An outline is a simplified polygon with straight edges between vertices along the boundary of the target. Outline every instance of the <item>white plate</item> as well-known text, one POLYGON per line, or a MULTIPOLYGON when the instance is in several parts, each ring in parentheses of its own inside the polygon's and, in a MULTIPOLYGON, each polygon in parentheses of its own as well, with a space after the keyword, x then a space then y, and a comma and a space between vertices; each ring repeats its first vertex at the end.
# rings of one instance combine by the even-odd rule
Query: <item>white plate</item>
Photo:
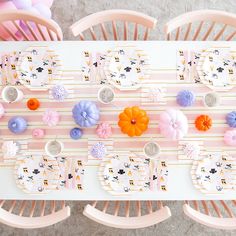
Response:
POLYGON ((236 83, 236 53, 232 51, 228 48, 209 48, 202 53, 198 62, 197 69, 201 82, 213 90, 218 91, 226 91, 233 88, 236 83))
POLYGON ((20 55, 19 62, 17 66, 17 70, 19 78, 20 83, 31 90, 48 90, 50 85, 55 78, 59 78, 61 74, 61 63, 57 55, 51 50, 46 47, 30 47, 20 55))
POLYGON ((105 74, 109 83, 115 87, 121 90, 135 90, 141 87, 141 83, 148 77, 148 70, 149 64, 147 55, 144 51, 136 49, 135 47, 128 46, 126 47, 117 47, 110 51, 106 57, 104 69, 105 74))
POLYGON ((204 155, 202 159, 194 161, 191 173, 193 182, 196 187, 201 191, 205 193, 222 193, 226 191, 233 190, 235 186, 236 182, 235 175, 235 166, 236 162, 232 157, 227 154, 219 152, 215 152, 217 153, 212 153, 204 155))
POLYGON ((15 167, 16 182, 18 187, 25 191, 25 192, 34 194, 39 193, 46 193, 52 190, 57 190, 59 182, 60 170, 57 162, 55 158, 38 155, 27 155, 29 156, 24 156, 17 159, 15 167))

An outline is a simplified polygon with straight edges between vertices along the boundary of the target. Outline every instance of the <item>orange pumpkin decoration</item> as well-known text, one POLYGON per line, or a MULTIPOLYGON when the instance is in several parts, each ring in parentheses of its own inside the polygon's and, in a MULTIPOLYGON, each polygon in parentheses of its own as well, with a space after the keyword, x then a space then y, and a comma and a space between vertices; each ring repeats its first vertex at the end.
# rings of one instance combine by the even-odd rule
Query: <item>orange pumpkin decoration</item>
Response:
POLYGON ((210 116, 206 115, 201 115, 197 117, 195 121, 195 127, 200 131, 206 131, 210 129, 212 125, 212 120, 210 116))
POLYGON ((27 107, 31 110, 35 110, 39 108, 40 104, 39 100, 35 98, 30 98, 27 102, 27 107))
POLYGON ((147 130, 149 121, 149 119, 145 111, 136 106, 132 107, 129 107, 125 108, 123 112, 119 114, 119 120, 118 124, 121 129, 121 131, 131 137, 136 136, 141 136, 143 132, 147 130))

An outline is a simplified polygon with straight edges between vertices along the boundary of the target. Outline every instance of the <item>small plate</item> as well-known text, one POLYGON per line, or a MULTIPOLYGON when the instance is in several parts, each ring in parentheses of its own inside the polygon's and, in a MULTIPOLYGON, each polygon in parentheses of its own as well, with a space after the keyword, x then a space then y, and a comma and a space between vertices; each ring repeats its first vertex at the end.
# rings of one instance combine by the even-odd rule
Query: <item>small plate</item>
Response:
POLYGON ((46 47, 30 47, 20 55, 19 60, 17 67, 17 71, 19 78, 19 82, 23 85, 31 90, 48 90, 50 85, 55 78, 59 78, 61 74, 61 63, 58 57, 54 51, 50 50, 46 47))
POLYGON ((191 173, 193 182, 196 187, 201 191, 205 193, 222 193, 229 190, 233 190, 235 186, 236 182, 235 175, 235 166, 236 162, 232 157, 227 154, 219 152, 211 153, 204 156, 201 160, 194 161, 191 173))
POLYGON ((236 83, 236 53, 232 51, 228 48, 209 48, 202 53, 198 62, 197 69, 201 82, 213 90, 218 91, 226 91, 232 89, 236 83))
POLYGON ((135 90, 141 87, 142 81, 148 77, 148 70, 149 64, 147 55, 144 51, 136 49, 135 47, 131 47, 127 46, 128 47, 117 47, 110 51, 106 57, 106 59, 104 67, 104 71, 108 81, 111 84, 115 87, 121 90, 135 90))
POLYGON ((27 156, 21 157, 17 159, 15 167, 16 182, 18 187, 24 191, 28 193, 34 194, 39 193, 47 193, 52 190, 56 190, 58 186, 59 182, 60 170, 57 162, 55 158, 38 155, 29 155, 27 156))

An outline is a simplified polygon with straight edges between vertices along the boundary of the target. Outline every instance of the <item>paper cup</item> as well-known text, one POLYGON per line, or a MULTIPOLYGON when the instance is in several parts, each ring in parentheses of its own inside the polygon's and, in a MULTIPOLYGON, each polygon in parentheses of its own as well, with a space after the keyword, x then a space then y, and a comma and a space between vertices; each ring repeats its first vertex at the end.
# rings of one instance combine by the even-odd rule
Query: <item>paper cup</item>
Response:
POLYGON ((160 152, 160 150, 161 150, 159 145, 155 142, 149 142, 145 144, 143 150, 146 157, 151 158, 155 158, 159 156, 160 152))
POLYGON ((61 154, 63 150, 64 146, 62 142, 55 140, 50 140, 52 141, 48 141, 45 146, 45 151, 47 155, 51 157, 55 157, 61 154))
POLYGON ((114 99, 115 95, 114 91, 111 87, 107 86, 104 86, 100 88, 98 92, 98 99, 101 103, 106 104, 107 104, 111 103, 114 99))
POLYGON ((7 86, 3 88, 2 93, 2 98, 5 102, 10 103, 18 102, 18 101, 22 100, 24 95, 23 96, 23 92, 19 89, 13 86, 7 86))
POLYGON ((215 92, 208 92, 210 93, 206 93, 203 98, 203 102, 206 107, 210 108, 218 106, 220 103, 220 99, 219 95, 215 92))

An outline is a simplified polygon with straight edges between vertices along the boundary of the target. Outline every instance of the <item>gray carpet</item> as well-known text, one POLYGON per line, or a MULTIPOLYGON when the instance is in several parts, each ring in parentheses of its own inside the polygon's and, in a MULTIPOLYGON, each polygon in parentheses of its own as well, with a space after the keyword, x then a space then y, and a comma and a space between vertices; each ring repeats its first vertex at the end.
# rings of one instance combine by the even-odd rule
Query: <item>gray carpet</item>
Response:
MULTIPOLYGON (((152 36, 158 39, 164 39, 162 32, 165 22, 187 11, 202 9, 218 9, 236 13, 236 0, 55 0, 53 6, 53 18, 59 23, 63 30, 65 40, 75 40, 69 30, 69 26, 74 22, 87 15, 101 10, 118 8, 129 9, 143 12, 158 19, 158 29, 153 32, 152 36)), ((137 230, 127 230, 113 229, 96 223, 88 219, 82 215, 83 208, 86 203, 84 202, 68 202, 72 209, 72 214, 69 219, 56 225, 44 229, 32 230, 24 230, 14 229, 0 224, 0 235, 3 236, 24 235, 37 236, 58 235, 56 236, 77 235, 90 236, 95 235, 99 236, 112 235, 130 236, 139 235, 158 235, 169 236, 176 235, 180 236, 184 235, 201 236, 206 235, 210 236, 227 235, 236 235, 236 231, 224 231, 211 229, 196 223, 184 216, 182 209, 182 202, 168 202, 167 204, 170 208, 172 212, 172 216, 169 220, 154 226, 145 229, 137 230)))

